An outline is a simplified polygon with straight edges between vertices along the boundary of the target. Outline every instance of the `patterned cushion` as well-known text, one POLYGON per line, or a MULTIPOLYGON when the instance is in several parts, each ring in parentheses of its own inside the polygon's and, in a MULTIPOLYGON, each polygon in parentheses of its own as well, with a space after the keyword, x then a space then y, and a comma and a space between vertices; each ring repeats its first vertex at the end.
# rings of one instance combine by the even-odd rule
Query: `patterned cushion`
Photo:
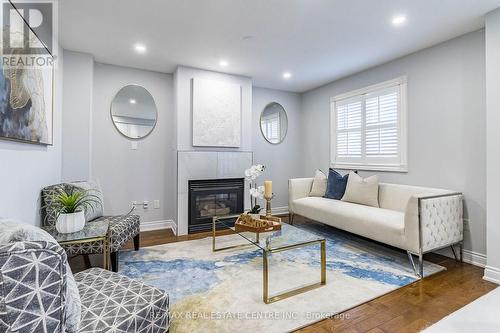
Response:
POLYGON ((42 224, 46 226, 50 226, 55 225, 57 213, 51 207, 51 200, 49 194, 54 192, 56 189, 61 188, 69 191, 69 184, 61 183, 62 184, 57 184, 46 187, 42 189, 41 194, 41 212, 42 224))
MULTIPOLYGON (((53 237, 44 230, 32 225, 9 219, 0 219, 0 244, 4 244, 18 242, 38 242, 42 241, 53 244, 57 243, 53 237)), ((65 313, 66 319, 66 327, 69 332, 75 332, 78 328, 80 322, 81 312, 80 298, 78 293, 78 289, 71 270, 68 263, 65 261, 66 269, 66 281, 67 285, 66 292, 66 309, 65 313)))
POLYGON ((66 280, 66 253, 56 243, 40 242, 17 242, 0 246, 0 332, 65 332, 65 310, 63 306, 65 302, 66 280))
POLYGON ((85 210, 85 218, 87 222, 98 218, 103 216, 104 207, 103 204, 104 201, 102 191, 99 184, 93 181, 82 181, 80 182, 73 182, 70 184, 89 192, 86 193, 96 196, 100 202, 100 204, 96 202, 90 204, 94 208, 91 210, 85 210))
POLYGON ((168 294, 158 289, 146 285, 140 282, 115 273, 98 268, 94 268, 75 274, 82 301, 82 319, 79 332, 146 332, 151 333, 167 331, 169 326, 169 301, 168 294))

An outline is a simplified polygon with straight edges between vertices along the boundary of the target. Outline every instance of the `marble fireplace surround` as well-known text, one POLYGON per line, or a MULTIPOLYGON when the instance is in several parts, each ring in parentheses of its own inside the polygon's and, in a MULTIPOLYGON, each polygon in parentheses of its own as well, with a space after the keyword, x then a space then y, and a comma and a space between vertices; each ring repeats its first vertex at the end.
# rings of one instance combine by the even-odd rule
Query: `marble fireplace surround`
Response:
MULTIPOLYGON (((177 190, 177 235, 187 235, 188 231, 188 180, 218 179, 227 178, 239 178, 244 177, 244 170, 250 167, 253 161, 253 152, 239 151, 177 151, 177 173, 178 177, 177 190)), ((245 193, 244 197, 245 201, 244 205, 245 209, 249 209, 248 190, 248 183, 245 183, 245 193)))

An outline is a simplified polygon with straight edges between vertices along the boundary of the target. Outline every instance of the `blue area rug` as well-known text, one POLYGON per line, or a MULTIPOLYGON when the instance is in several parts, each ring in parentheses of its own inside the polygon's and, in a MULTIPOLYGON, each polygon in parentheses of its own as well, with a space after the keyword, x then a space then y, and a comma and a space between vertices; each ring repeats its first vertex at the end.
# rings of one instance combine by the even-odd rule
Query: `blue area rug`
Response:
MULTIPOLYGON (((261 250, 251 245, 243 249, 222 251, 214 254, 211 250, 211 238, 174 243, 145 248, 137 252, 124 252, 120 257, 120 273, 165 290, 169 293, 173 319, 170 332, 286 332, 342 311, 414 282, 416 278, 409 264, 406 253, 360 238, 331 227, 315 223, 307 223, 298 227, 326 238, 327 256, 327 284, 320 288, 271 304, 264 304, 262 300, 262 265, 261 250)), ((307 284, 319 281, 320 273, 319 245, 301 248, 272 255, 270 259, 270 295, 307 284)), ((246 240, 237 235, 217 237, 218 246, 245 244, 246 240)), ((425 276, 435 273, 445 268, 426 262, 425 276)), ((290 228, 287 237, 293 238, 301 232, 284 224, 283 228, 290 228)))

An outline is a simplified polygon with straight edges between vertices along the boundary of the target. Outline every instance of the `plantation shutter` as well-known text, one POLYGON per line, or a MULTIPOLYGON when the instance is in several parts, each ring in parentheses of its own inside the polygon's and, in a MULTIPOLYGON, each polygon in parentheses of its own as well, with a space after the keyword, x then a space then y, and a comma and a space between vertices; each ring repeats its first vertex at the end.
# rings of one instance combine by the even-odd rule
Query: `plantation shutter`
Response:
POLYGON ((406 88, 406 82, 401 80, 394 80, 385 84, 381 84, 363 89, 354 93, 349 93, 333 99, 332 108, 333 125, 332 142, 332 163, 334 167, 355 169, 406 171, 406 136, 403 109, 402 93, 406 88))

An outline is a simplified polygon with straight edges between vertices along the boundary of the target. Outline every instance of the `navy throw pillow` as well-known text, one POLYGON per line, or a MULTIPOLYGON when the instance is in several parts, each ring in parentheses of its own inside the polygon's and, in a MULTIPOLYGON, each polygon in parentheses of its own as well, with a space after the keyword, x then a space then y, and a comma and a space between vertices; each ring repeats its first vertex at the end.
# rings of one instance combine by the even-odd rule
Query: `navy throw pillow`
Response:
POLYGON ((324 197, 327 198, 340 200, 343 196, 345 192, 347 184, 348 178, 348 174, 343 176, 334 170, 330 168, 327 183, 327 189, 324 197))

